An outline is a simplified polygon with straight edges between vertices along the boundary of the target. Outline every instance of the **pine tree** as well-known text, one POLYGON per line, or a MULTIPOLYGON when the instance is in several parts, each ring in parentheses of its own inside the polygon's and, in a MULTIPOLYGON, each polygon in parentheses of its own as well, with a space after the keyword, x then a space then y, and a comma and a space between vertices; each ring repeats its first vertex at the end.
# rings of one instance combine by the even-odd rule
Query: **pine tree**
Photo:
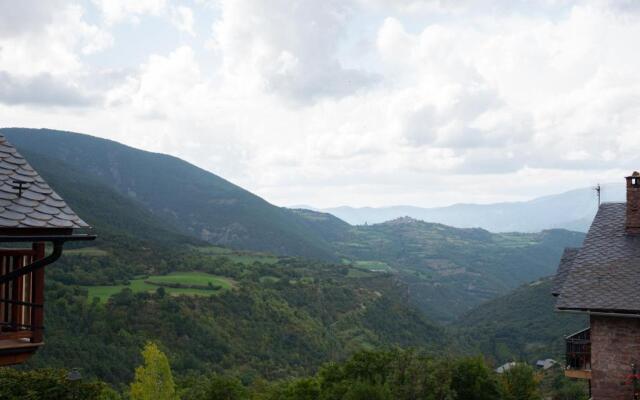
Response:
POLYGON ((131 385, 130 392, 132 400, 176 400, 178 399, 172 374, 167 357, 153 342, 148 342, 142 352, 144 363, 145 364, 136 368, 134 381, 131 385))

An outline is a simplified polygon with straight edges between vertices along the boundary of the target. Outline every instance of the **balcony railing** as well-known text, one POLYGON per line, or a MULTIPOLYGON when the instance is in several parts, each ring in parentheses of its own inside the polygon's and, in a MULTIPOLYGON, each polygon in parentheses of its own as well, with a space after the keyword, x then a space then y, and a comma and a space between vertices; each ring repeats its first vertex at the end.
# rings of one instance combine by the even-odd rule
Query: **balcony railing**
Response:
POLYGON ((590 328, 587 328, 566 337, 565 336, 566 350, 566 363, 565 376, 576 378, 590 379, 591 375, 591 351, 590 328))
MULTIPOLYGON (((11 364, 21 362, 32 353, 43 343, 43 311, 44 283, 44 269, 38 270, 20 275, 5 283, 0 284, 0 365, 11 364)), ((30 264, 34 261, 44 257, 44 244, 38 243, 31 248, 18 248, 0 249, 0 276, 5 276, 30 264)))

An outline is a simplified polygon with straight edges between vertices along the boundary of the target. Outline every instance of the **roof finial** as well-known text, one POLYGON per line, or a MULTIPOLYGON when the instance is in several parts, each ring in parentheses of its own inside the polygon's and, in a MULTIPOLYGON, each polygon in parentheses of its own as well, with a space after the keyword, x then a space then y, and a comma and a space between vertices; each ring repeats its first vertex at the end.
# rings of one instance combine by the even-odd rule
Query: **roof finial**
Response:
POLYGON ((18 197, 22 197, 22 192, 24 187, 25 188, 27 187, 24 185, 28 185, 28 182, 22 180, 16 179, 15 178, 12 182, 16 185, 12 185, 12 186, 14 189, 18 189, 18 197))

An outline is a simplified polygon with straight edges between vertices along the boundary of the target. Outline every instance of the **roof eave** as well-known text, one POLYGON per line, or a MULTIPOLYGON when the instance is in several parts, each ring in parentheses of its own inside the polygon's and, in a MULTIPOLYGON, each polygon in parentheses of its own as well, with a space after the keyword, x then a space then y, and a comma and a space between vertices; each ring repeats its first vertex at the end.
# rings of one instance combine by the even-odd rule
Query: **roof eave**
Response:
POLYGON ((572 308, 556 307, 557 312, 571 313, 586 314, 588 315, 605 316, 623 318, 640 318, 640 310, 613 310, 599 309, 577 308, 572 308))

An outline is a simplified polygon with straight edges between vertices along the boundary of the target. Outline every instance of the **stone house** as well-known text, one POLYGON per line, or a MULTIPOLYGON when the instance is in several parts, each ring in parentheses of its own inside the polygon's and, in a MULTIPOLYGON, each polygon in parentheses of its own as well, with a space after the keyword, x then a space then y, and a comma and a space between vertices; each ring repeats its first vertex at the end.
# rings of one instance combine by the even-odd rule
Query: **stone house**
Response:
POLYGON ((600 206, 581 248, 570 248, 565 250, 560 263, 554 284, 553 295, 557 297, 556 307, 557 311, 585 313, 589 316, 590 327, 566 337, 566 363, 565 376, 589 380, 591 394, 593 400, 607 400, 640 399, 640 173, 636 172, 626 178, 627 203, 604 203, 600 206))

